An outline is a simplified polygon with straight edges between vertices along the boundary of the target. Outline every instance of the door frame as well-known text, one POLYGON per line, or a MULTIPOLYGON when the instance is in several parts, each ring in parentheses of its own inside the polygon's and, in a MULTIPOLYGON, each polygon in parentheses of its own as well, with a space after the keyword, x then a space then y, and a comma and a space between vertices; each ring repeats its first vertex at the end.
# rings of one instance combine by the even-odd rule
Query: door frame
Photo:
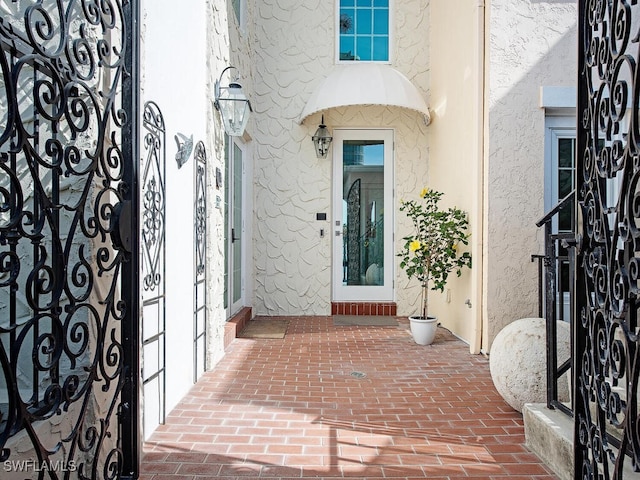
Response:
POLYGON ((394 141, 395 131, 390 128, 341 128, 334 129, 333 148, 333 169, 332 192, 333 205, 332 212, 332 301, 393 301, 395 296, 394 285, 394 249, 388 246, 393 246, 394 238, 393 234, 395 222, 394 213, 394 163, 394 141), (382 140, 384 144, 384 207, 385 215, 383 239, 385 247, 384 252, 384 275, 383 285, 343 285, 343 244, 342 227, 343 207, 342 203, 343 195, 343 163, 342 159, 343 145, 344 140, 382 140), (390 212, 388 217, 385 212, 390 212))
POLYGON ((225 293, 226 319, 230 318, 245 306, 248 257, 247 252, 247 240, 250 236, 247 219, 247 214, 250 198, 247 180, 249 159, 247 144, 241 141, 236 137, 225 136, 226 142, 225 147, 226 151, 225 180, 225 227, 227 231, 227 242, 225 242, 225 264, 226 278, 225 293), (233 282, 234 278, 233 267, 233 242, 231 242, 233 217, 232 212, 233 197, 234 193, 233 186, 233 170, 235 162, 234 147, 238 148, 242 155, 241 189, 240 196, 242 204, 241 209, 241 229, 239 238, 240 246, 240 295, 237 301, 233 302, 233 282))

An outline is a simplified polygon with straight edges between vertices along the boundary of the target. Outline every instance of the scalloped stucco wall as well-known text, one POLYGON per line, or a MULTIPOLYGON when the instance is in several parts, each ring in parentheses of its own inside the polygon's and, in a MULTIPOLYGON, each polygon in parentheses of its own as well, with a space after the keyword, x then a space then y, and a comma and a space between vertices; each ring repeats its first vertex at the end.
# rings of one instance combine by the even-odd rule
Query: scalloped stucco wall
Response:
MULTIPOLYGON (((268 0, 259 3, 251 12, 254 90, 253 100, 255 128, 251 132, 256 147, 254 151, 254 229, 255 293, 253 304, 255 315, 329 314, 331 298, 331 258, 332 158, 317 160, 310 137, 320 122, 320 114, 312 115, 303 126, 297 122, 307 98, 335 63, 335 3, 322 1, 268 0), (327 213, 327 221, 316 221, 316 213, 327 213), (320 236, 321 227, 327 234, 320 236)), ((380 107, 349 107, 325 113, 325 122, 330 129, 354 127, 386 127, 395 129, 396 147, 396 200, 411 191, 420 190, 426 176, 427 160, 426 127, 419 116, 396 109, 380 107)), ((394 26, 395 36, 392 65, 410 78, 426 97, 428 92, 428 2, 415 0, 396 3, 394 26)), ((405 293, 398 297, 400 313, 408 311, 405 293)), ((401 238, 404 226, 401 222, 395 238, 401 238)))
MULTIPOLYGON (((239 24, 230 2, 223 0, 207 0, 206 12, 207 18, 207 105, 207 169, 207 229, 208 244, 207 253, 208 277, 208 331, 207 368, 212 368, 224 354, 224 330, 228 313, 225 308, 225 278, 224 203, 226 184, 217 190, 215 184, 216 168, 224 173, 225 163, 225 143, 224 132, 219 114, 213 105, 214 97, 214 85, 226 67, 233 66, 237 69, 224 74, 221 83, 226 84, 238 74, 239 80, 253 104, 255 93, 253 83, 251 57, 251 25, 248 20, 239 24)), ((250 117, 245 136, 242 140, 246 161, 246 175, 250 186, 251 180, 251 162, 254 143, 251 139, 251 133, 254 127, 254 118, 250 117)), ((245 304, 250 306, 252 301, 252 285, 251 280, 252 264, 250 256, 243 266, 245 274, 245 304)), ((250 194, 245 205, 248 211, 249 221, 246 236, 251 237, 251 218, 252 205, 250 194)), ((250 18, 253 2, 245 2, 247 8, 242 12, 246 19, 250 18)))
POLYGON ((539 106, 539 91, 542 86, 570 86, 576 83, 576 31, 577 9, 574 0, 539 1, 523 0, 496 0, 491 2, 488 25, 490 29, 488 103, 488 143, 486 199, 485 288, 486 315, 485 330, 485 347, 489 347, 496 334, 507 324, 517 319, 537 315, 537 266, 529 260, 531 254, 542 253, 542 232, 535 227, 535 222, 544 215, 543 193, 544 181, 544 112, 539 106))

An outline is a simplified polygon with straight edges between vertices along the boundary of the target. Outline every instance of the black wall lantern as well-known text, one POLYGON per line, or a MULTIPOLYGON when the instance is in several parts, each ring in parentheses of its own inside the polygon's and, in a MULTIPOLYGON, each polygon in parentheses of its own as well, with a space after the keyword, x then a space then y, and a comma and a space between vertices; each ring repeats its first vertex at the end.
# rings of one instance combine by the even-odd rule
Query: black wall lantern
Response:
POLYGON ((324 123, 324 116, 322 115, 321 123, 312 138, 315 147, 317 158, 326 158, 331 143, 333 139, 324 123))
POLYGON ((221 86, 222 78, 225 72, 236 67, 230 66, 224 69, 216 82, 214 87, 215 93, 215 98, 214 105, 221 115, 225 131, 230 136, 242 136, 248 120, 249 114, 252 110, 250 102, 244 93, 240 84, 235 80, 231 82, 228 86, 221 86))

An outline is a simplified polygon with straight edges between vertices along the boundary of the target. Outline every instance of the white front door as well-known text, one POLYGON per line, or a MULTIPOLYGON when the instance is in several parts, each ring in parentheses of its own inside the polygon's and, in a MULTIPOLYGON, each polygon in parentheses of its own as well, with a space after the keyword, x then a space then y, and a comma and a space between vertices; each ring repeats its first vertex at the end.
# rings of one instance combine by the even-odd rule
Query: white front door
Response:
POLYGON ((241 309, 243 305, 244 285, 244 250, 245 246, 244 197, 244 169, 245 165, 243 151, 240 144, 231 137, 226 136, 225 183, 226 187, 225 204, 225 306, 228 319, 241 309))
POLYGON ((333 301, 393 301, 393 130, 343 130, 335 129, 334 134, 333 158, 334 170, 333 247, 333 301))

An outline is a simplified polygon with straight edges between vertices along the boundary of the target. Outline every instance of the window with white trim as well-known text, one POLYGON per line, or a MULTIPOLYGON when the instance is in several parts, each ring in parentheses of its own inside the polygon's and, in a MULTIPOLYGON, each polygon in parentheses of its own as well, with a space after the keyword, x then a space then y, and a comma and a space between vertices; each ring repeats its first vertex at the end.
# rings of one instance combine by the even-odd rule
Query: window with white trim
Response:
MULTIPOLYGON (((545 198, 545 211, 548 211, 571 192, 574 188, 576 135, 575 126, 575 117, 548 117, 546 121, 546 142, 547 146, 545 198)), ((565 208, 559 212, 557 222, 554 226, 555 232, 572 232, 572 208, 565 208)))
POLYGON ((373 61, 388 62, 390 57, 390 17, 389 0, 339 0, 338 33, 339 31, 339 61, 373 61))
MULTIPOLYGON (((576 121, 574 115, 563 115, 561 116, 546 116, 545 121, 545 212, 549 211, 561 200, 571 193, 575 189, 576 135, 576 121)), ((559 244, 557 254, 566 259, 558 261, 557 270, 557 311, 560 319, 569 320, 569 311, 570 267, 567 248, 559 244)), ((574 228, 574 205, 573 201, 563 207, 554 218, 552 224, 553 233, 571 233, 574 228)))
POLYGON ((232 6, 235 13, 236 19, 239 25, 242 27, 242 20, 243 22, 242 13, 242 0, 232 0, 232 6))

